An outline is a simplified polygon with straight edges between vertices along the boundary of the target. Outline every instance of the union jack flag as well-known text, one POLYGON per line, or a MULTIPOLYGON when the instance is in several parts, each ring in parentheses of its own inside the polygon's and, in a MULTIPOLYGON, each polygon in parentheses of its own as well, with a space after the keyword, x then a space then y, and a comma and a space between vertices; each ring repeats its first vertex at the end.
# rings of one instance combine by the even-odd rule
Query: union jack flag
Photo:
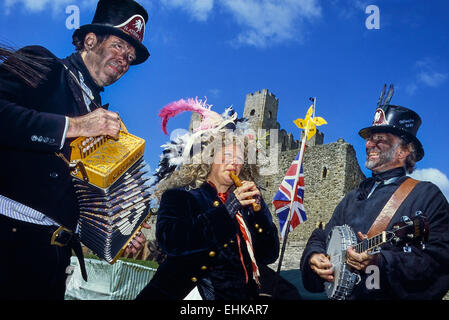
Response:
MULTIPOLYGON (((281 233, 281 237, 284 238, 286 231, 286 224, 290 209, 291 197, 295 182, 297 169, 299 161, 300 152, 299 152, 287 172, 280 186, 278 191, 274 197, 272 202, 276 210, 280 225, 281 233)), ((292 214, 289 231, 291 231, 301 223, 307 220, 307 219, 303 203, 305 185, 304 184, 304 178, 302 160, 296 190, 294 193, 294 199, 291 206, 292 214)))

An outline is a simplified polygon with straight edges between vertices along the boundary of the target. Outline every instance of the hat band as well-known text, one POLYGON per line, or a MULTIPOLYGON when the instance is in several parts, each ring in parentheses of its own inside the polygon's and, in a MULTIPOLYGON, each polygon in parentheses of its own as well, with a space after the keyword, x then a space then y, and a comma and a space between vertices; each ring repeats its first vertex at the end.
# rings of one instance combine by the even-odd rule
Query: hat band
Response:
POLYGON ((138 41, 141 42, 143 41, 145 30, 145 22, 144 18, 140 15, 136 14, 123 23, 119 25, 113 26, 117 28, 118 28, 138 41))

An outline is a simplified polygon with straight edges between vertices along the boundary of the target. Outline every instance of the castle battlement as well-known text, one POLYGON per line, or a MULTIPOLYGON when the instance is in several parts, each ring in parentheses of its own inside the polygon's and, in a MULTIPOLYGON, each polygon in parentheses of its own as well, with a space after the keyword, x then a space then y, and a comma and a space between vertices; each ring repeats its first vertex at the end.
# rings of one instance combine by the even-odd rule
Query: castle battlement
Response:
MULTIPOLYGON (((305 180, 305 189, 304 204, 308 221, 296 228, 289 236, 289 241, 306 241, 319 222, 328 222, 335 208, 347 192, 355 188, 365 177, 358 164, 354 147, 341 139, 336 142, 324 144, 324 132, 317 131, 313 138, 306 141, 306 148, 303 165, 305 180)), ((277 120, 277 116, 279 108, 279 99, 265 88, 246 95, 243 116, 248 119, 255 132, 259 129, 279 129, 278 138, 279 147, 277 172, 272 175, 263 176, 259 184, 263 189, 262 194, 266 202, 270 206, 274 222, 279 223, 271 202, 294 158, 300 150, 303 133, 302 131, 300 140, 296 140, 292 134, 281 128, 277 120)))

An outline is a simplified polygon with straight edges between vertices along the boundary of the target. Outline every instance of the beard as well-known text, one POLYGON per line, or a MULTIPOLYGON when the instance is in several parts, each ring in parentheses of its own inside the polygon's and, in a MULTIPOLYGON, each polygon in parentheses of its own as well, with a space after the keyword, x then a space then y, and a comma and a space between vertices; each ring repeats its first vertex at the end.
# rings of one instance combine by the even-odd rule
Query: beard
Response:
POLYGON ((115 58, 111 57, 103 43, 96 45, 92 50, 87 53, 85 62, 92 77, 94 81, 97 85, 101 87, 105 87, 111 85, 121 78, 127 70, 126 71, 115 58))
POLYGON ((390 146, 390 148, 386 150, 380 150, 380 149, 376 147, 372 148, 366 150, 367 158, 366 162, 365 163, 365 167, 369 169, 369 170, 373 170, 381 166, 389 163, 394 161, 395 159, 395 154, 397 147, 398 149, 399 144, 395 144, 397 145, 390 146), (377 159, 370 159, 368 154, 372 151, 376 151, 379 155, 377 159))

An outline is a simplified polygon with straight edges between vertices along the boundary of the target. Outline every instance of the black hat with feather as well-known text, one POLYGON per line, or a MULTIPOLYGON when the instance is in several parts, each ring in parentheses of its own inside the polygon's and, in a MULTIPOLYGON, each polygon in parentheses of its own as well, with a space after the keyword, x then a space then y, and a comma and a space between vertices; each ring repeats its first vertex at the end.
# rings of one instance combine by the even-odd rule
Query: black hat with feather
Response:
POLYGON ((377 104, 377 108, 375 113, 373 122, 371 126, 364 128, 359 131, 360 136, 365 139, 374 133, 391 133, 403 139, 407 142, 413 142, 416 148, 417 154, 417 161, 421 160, 424 155, 424 150, 422 144, 416 136, 418 130, 422 122, 420 116, 412 110, 402 106, 395 105, 391 105, 390 102, 394 92, 393 85, 390 85, 386 98, 385 96, 386 86, 385 84, 377 104))

